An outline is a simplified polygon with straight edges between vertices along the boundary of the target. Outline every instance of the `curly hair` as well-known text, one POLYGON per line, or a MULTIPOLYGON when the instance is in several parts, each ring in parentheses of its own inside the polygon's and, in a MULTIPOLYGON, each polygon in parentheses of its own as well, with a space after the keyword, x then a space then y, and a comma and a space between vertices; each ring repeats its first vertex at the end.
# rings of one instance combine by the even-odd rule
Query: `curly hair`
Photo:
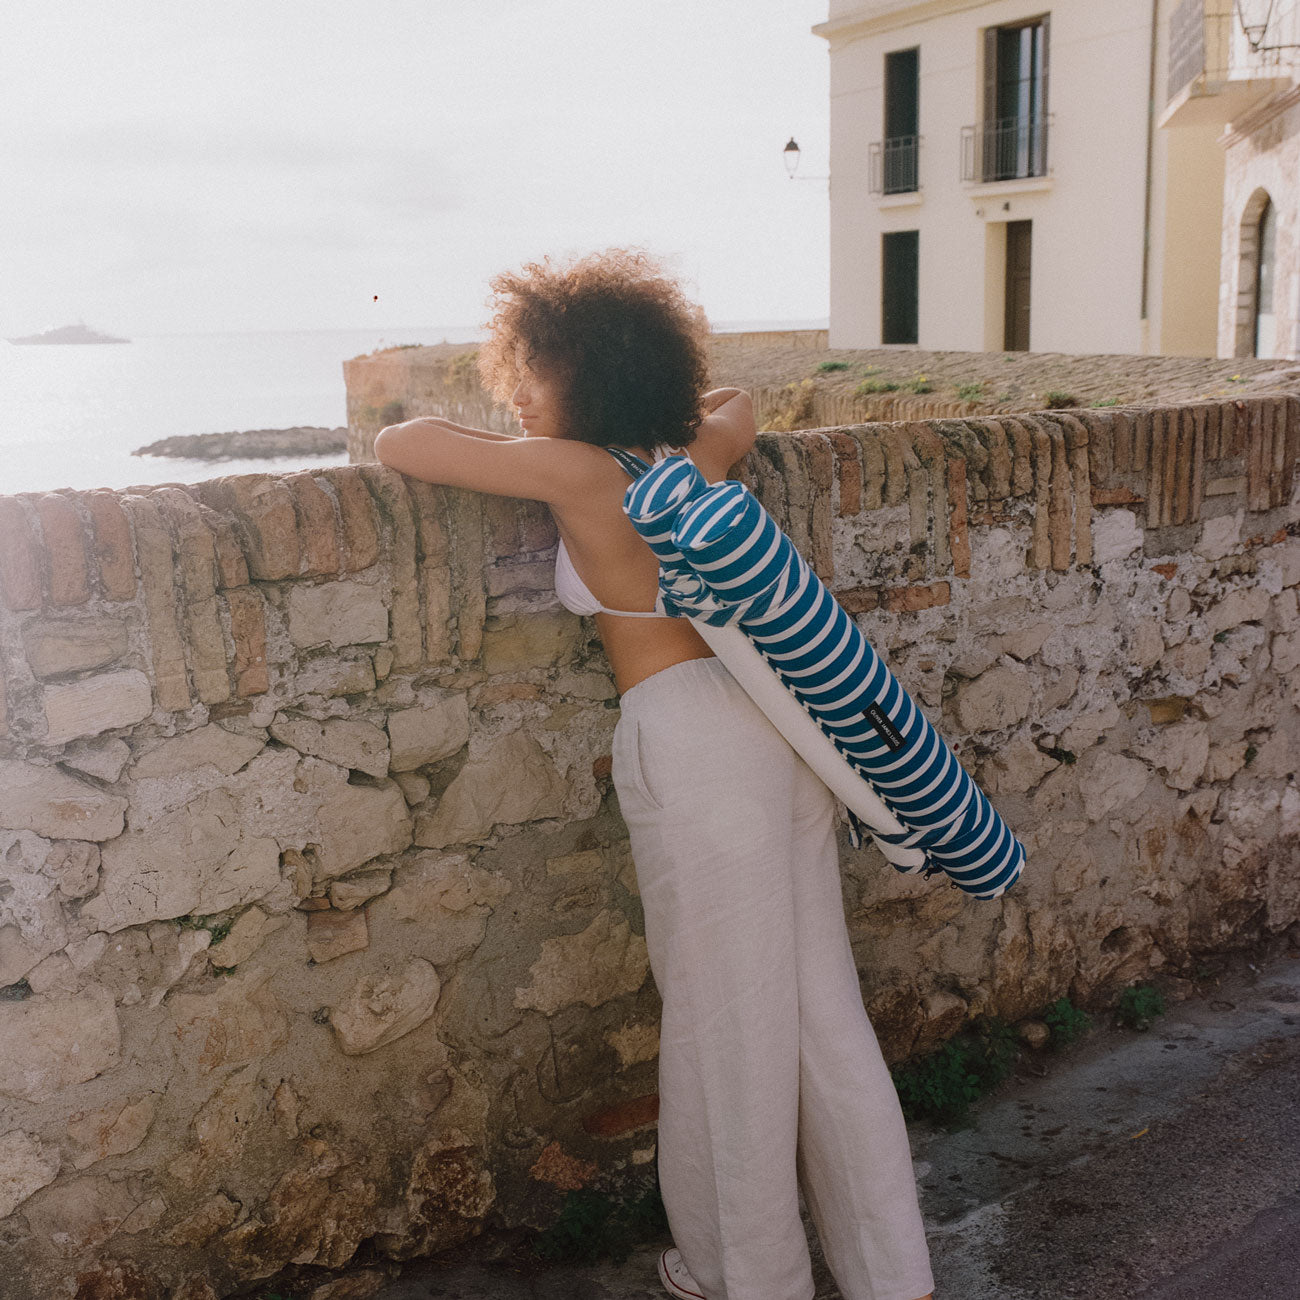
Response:
POLYGON ((612 248, 557 265, 550 257, 492 277, 490 339, 479 350, 478 365, 486 387, 505 404, 518 381, 518 359, 557 375, 564 389, 563 410, 570 437, 591 443, 629 447, 684 446, 694 440, 703 412, 700 400, 708 382, 708 322, 701 308, 687 300, 678 284, 644 251, 612 248))

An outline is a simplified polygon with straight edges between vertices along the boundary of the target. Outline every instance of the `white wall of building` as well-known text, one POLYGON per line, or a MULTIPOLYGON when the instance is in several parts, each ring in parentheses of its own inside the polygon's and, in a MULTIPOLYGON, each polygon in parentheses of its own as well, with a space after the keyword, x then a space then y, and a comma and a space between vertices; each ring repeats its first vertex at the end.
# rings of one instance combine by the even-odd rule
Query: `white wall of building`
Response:
POLYGON ((942 350, 1001 350, 1003 342, 1003 222, 1032 220, 1030 350, 1072 352, 1142 352, 1146 347, 1141 311, 1153 5, 1145 0, 1062 0, 1048 8, 1013 0, 934 0, 921 4, 860 4, 831 0, 828 21, 815 29, 831 47, 831 347, 872 347, 881 345, 881 233, 893 230, 919 230, 919 348, 942 350), (983 29, 1035 17, 1050 13, 1047 106, 1051 118, 1048 180, 1005 181, 977 187, 960 181, 961 128, 981 121, 983 29), (884 55, 919 45, 920 119, 919 195, 882 197, 869 194, 868 144, 883 137, 884 55))

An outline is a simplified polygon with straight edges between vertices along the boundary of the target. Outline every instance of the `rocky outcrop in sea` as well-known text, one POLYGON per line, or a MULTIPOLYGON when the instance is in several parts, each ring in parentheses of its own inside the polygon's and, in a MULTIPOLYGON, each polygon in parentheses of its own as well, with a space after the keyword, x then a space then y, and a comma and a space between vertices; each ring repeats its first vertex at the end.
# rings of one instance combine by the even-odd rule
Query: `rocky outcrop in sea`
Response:
POLYGON ((347 427, 332 428, 300 426, 284 429, 272 429, 174 436, 162 439, 133 450, 132 455, 151 455, 215 461, 227 459, 321 455, 343 452, 347 449, 347 427))

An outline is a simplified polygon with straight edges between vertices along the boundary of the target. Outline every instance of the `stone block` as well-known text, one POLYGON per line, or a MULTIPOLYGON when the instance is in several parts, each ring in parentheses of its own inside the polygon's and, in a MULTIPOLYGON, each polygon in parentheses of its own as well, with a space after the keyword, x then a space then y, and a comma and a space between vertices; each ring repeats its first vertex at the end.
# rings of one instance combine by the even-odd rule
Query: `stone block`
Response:
POLYGON ((421 958, 411 957, 392 975, 368 975, 359 980, 346 1000, 329 1011, 329 1020, 335 1032, 339 1048, 347 1055, 363 1055, 395 1041, 423 1024, 434 1013, 441 990, 441 982, 434 966, 421 958))
POLYGON ((625 916, 603 909, 581 933, 555 936, 543 941, 541 954, 529 970, 529 985, 517 988, 513 1004, 519 1009, 536 1009, 549 1016, 577 1002, 593 1008, 621 995, 638 991, 649 969, 645 938, 632 932, 625 916))
POLYGON ((318 965, 369 947, 369 936, 365 907, 359 907, 353 910, 341 911, 332 908, 308 912, 305 942, 311 958, 318 965))
POLYGON ((349 645, 381 642, 387 640, 389 625, 388 610, 381 592, 375 586, 356 581, 334 580, 313 585, 295 584, 289 590, 287 623, 291 641, 301 649, 325 645, 338 648, 349 645))
POLYGON ((131 767, 132 780, 169 778, 209 766, 228 776, 240 770, 264 749, 265 742, 258 735, 241 735, 216 722, 164 739, 161 743, 142 753, 131 767))
POLYGON ((433 815, 419 818, 415 834, 416 843, 434 848, 480 840, 488 836, 495 824, 515 824, 560 815, 567 786, 535 739, 519 730, 500 738, 468 761, 442 797, 433 815))
POLYGON ((1217 515, 1204 520, 1195 549, 1196 553, 1209 560, 1216 561, 1241 549, 1241 532, 1245 513, 1239 510, 1233 514, 1217 515))
POLYGON ((265 608, 262 594, 253 588, 234 588, 226 593, 230 632, 234 647, 233 672, 235 695, 241 697, 265 693, 269 688, 269 675, 267 658, 265 608))
POLYGON ((0 595, 9 609, 15 612, 42 608, 43 596, 39 557, 43 549, 36 536, 35 528, 19 499, 0 497, 0 595))
POLYGON ((70 1116, 67 1123, 67 1135, 76 1152, 73 1163, 75 1168, 81 1170, 111 1156, 124 1154, 138 1147, 147 1135, 157 1110, 159 1098, 154 1094, 145 1094, 132 1099, 123 1097, 90 1111, 79 1111, 70 1116))
POLYGON ((342 534, 342 572, 356 572, 373 566, 379 558, 379 533, 376 503, 367 487, 359 465, 333 467, 321 476, 334 490, 340 510, 342 534))
POLYGON ((1122 716, 1118 707, 1112 700, 1103 705, 1081 714, 1062 733, 1061 743, 1064 747, 1077 755, 1095 744, 1112 728, 1119 724, 1122 716))
POLYGON ((18 1129, 12 1129, 0 1135, 0 1220, 4 1220, 37 1191, 53 1182, 59 1171, 61 1162, 57 1147, 44 1147, 39 1138, 18 1129))
POLYGON ((107 841, 121 834, 127 803, 125 799, 68 775, 57 768, 0 759, 0 828, 31 831, 51 839, 107 841))
POLYGON ((389 737, 383 729, 361 719, 335 718, 321 720, 282 712, 277 713, 269 728, 270 734, 276 739, 300 752, 324 759, 341 767, 365 772, 376 777, 384 776, 389 770, 389 737))
POLYGON ((1150 769, 1140 761, 1110 752, 1100 747, 1092 747, 1074 764, 1078 771, 1078 784, 1085 814, 1090 822, 1099 822, 1117 809, 1139 797, 1145 789, 1151 774, 1150 769))
POLYGON ((426 694, 427 702, 411 708, 392 711, 388 714, 387 725, 391 753, 389 765, 393 772, 405 772, 455 754, 469 741, 469 705, 464 691, 446 691, 426 694))
POLYGON ((0 1002, 0 1041, 7 1049, 0 1056, 0 1095, 30 1101, 44 1101, 67 1088, 86 1082, 116 1065, 120 1057, 121 1036, 113 994, 101 985, 92 985, 75 997, 35 996, 19 1002, 0 1002))
POLYGON ((388 943, 402 951, 415 951, 438 967, 448 965, 472 953, 485 938, 490 913, 512 891, 510 880, 470 864, 466 856, 425 854, 396 874, 392 888, 370 906, 371 927, 378 943, 388 943))
POLYGON ((35 496, 33 506, 41 526, 45 561, 48 567, 50 604, 54 606, 69 606, 85 603, 90 596, 86 538, 75 505, 67 496, 56 491, 35 496))
POLYGON ((1134 513, 1126 509, 1109 509, 1094 516, 1092 528, 1092 561, 1099 564, 1126 558, 1142 550, 1145 534, 1134 513))
POLYGON ((295 684, 298 693, 306 695, 320 695, 328 698, 371 693, 376 689, 377 682, 373 660, 368 656, 353 654, 348 657, 325 656, 307 661, 296 675, 295 684))
POLYGON ((44 741, 50 745, 61 744, 73 739, 92 736, 113 728, 128 727, 150 716, 153 708, 153 698, 149 678, 137 669, 121 669, 66 683, 50 683, 45 686, 42 697, 47 733, 44 741))
POLYGON ((226 475, 200 483, 196 488, 201 500, 212 509, 233 516, 241 538, 250 576, 256 580, 277 580, 298 575, 303 562, 293 493, 279 477, 267 474, 226 475))
POLYGON ((99 587, 105 598, 111 601, 132 600, 136 594, 135 562, 129 522, 122 508, 119 494, 105 488, 84 493, 81 498, 87 514, 90 529, 88 543, 92 569, 97 573, 99 587))
POLYGON ((69 767, 112 785, 122 774, 122 770, 131 760, 131 748, 125 741, 113 737, 93 744, 70 746, 59 761, 62 767, 69 767))
POLYGON ((128 493, 121 497, 122 506, 129 518, 133 531, 146 619, 146 640, 152 659, 152 681, 155 698, 162 709, 172 711, 188 709, 192 704, 184 634, 179 620, 180 597, 175 561, 175 544, 166 519, 157 503, 147 497, 128 493))
POLYGON ((1189 791, 1195 787, 1206 767, 1209 751, 1209 729, 1207 723, 1197 720, 1191 720, 1165 727, 1154 735, 1133 744, 1133 752, 1166 773, 1166 783, 1176 789, 1189 791))
POLYGON ((494 617, 488 621, 482 636, 482 658, 485 671, 492 675, 552 667, 570 661, 575 654, 581 625, 577 616, 564 610, 557 610, 494 617))
POLYGON ((291 495, 297 517, 301 520, 300 539, 302 551, 300 570, 302 576, 334 577, 341 572, 341 559, 333 499, 310 471, 305 470, 284 475, 283 482, 291 495))
POLYGON ((1205 619, 1208 632, 1212 636, 1245 623, 1262 621, 1269 612, 1270 594, 1262 588, 1237 588, 1228 592, 1223 599, 1205 611, 1205 619))
POLYGON ((22 630, 23 645, 28 664, 36 678, 45 678, 102 667, 124 656, 129 646, 127 627, 122 619, 105 616, 91 616, 78 619, 40 619, 27 623, 22 630))
POLYGON ((1017 737, 1000 750, 996 757, 985 763, 981 770, 981 780, 984 790, 989 794, 1020 794, 1032 789, 1048 773, 1060 766, 1059 761, 1042 752, 1026 737, 1017 737))
POLYGON ((976 733, 1003 729, 1023 721, 1029 714, 1032 704, 1032 681, 1026 669, 997 666, 959 688, 955 698, 955 709, 958 722, 965 733, 976 733))

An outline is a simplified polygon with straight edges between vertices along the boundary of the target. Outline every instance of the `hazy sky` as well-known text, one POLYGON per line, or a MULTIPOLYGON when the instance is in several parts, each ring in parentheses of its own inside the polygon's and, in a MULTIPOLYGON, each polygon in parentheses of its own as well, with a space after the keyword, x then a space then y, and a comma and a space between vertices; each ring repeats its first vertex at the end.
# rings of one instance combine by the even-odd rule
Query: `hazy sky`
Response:
POLYGON ((792 133, 803 147, 802 173, 827 173, 827 50, 808 29, 827 15, 827 0, 223 0, 212 4, 151 0, 32 0, 6 7, 0 62, 0 335, 78 320, 112 333, 477 324, 482 320, 489 275, 539 255, 637 243, 667 258, 715 320, 816 318, 827 314, 827 186, 787 181, 780 150, 792 133))

